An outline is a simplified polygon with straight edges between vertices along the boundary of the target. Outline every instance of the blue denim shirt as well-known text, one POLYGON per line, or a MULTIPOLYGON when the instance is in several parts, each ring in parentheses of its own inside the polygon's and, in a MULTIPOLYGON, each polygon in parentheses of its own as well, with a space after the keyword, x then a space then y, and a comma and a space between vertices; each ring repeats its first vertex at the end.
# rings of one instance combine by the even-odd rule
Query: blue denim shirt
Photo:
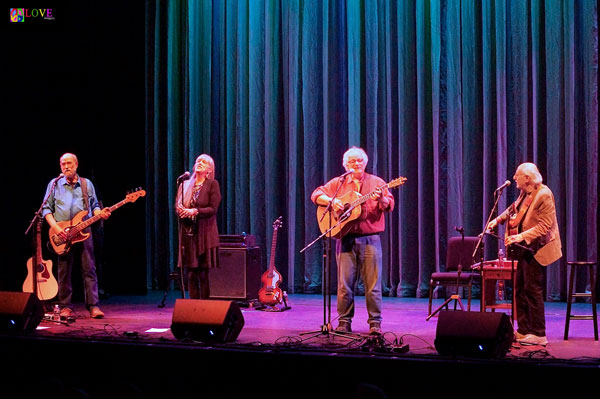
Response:
MULTIPOLYGON (((64 176, 59 178, 54 189, 50 193, 54 179, 49 182, 47 188, 46 193, 44 198, 49 197, 42 211, 42 217, 44 217, 51 212, 58 223, 59 222, 71 220, 75 215, 85 209, 85 205, 80 181, 80 177, 73 187, 68 182, 64 176)), ((89 216, 93 215, 93 211, 100 208, 96 195, 94 186, 90 180, 86 178, 87 182, 87 186, 89 205, 89 216)))

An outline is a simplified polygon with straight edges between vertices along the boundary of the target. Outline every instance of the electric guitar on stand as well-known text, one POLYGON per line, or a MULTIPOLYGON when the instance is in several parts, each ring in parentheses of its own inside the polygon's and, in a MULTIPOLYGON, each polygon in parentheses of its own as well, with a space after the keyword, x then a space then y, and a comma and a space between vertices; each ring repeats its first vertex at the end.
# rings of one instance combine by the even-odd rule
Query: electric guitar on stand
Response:
POLYGON ((41 300, 49 300, 55 297, 58 292, 58 284, 52 272, 52 261, 48 260, 43 260, 42 256, 41 235, 41 230, 42 220, 38 219, 36 223, 36 241, 35 256, 31 257, 27 262, 27 267, 28 273, 22 287, 23 292, 33 293, 41 300))
MULTIPOLYGON (((71 220, 67 221, 57 222, 58 226, 63 229, 67 236, 66 238, 61 237, 56 229, 51 227, 49 231, 50 242, 55 252, 59 255, 64 255, 69 251, 72 244, 86 240, 91 235, 82 231, 100 219, 102 215, 97 215, 85 220, 84 219, 88 214, 88 210, 84 210, 77 213, 71 220)), ((139 189, 125 196, 126 198, 114 205, 108 208, 111 213, 123 205, 130 202, 134 202, 139 198, 145 196, 146 191, 139 189)))
POLYGON ((284 307, 280 309, 281 311, 289 309, 286 302, 286 295, 279 287, 282 277, 275 267, 275 258, 278 229, 282 226, 281 215, 273 224, 273 234, 269 266, 267 271, 261 276, 261 289, 259 290, 258 297, 259 302, 264 306, 269 306, 273 308, 277 305, 284 303, 284 307))

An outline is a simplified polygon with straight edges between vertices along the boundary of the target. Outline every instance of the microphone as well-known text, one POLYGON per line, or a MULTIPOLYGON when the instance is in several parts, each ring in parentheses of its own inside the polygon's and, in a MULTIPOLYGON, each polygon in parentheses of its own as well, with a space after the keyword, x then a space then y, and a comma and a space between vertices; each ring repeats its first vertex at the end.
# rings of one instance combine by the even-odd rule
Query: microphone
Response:
POLYGON ((462 234, 463 232, 464 234, 464 229, 463 227, 459 227, 455 226, 454 229, 458 232, 462 234))
POLYGON ((497 192, 502 190, 508 186, 512 185, 511 184, 511 181, 507 180, 506 180, 502 185, 495 190, 497 192))
POLYGON ((346 172, 339 177, 342 178, 343 178, 355 172, 354 169, 350 168, 352 169, 350 169, 346 172))
POLYGON ((190 173, 191 172, 187 171, 181 175, 177 178, 177 182, 179 182, 187 180, 190 178, 190 173))

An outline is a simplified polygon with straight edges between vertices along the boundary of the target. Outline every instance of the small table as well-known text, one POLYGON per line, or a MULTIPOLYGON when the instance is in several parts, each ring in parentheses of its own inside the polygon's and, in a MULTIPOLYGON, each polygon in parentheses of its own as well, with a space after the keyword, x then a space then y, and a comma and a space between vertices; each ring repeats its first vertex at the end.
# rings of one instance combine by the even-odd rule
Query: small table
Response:
POLYGON ((495 311, 495 309, 511 309, 511 321, 514 323, 516 316, 516 291, 516 280, 517 260, 506 259, 499 262, 497 258, 496 260, 484 261, 481 270, 481 311, 484 312, 488 309, 495 311), (496 281, 498 280, 508 280, 512 281, 513 293, 510 303, 488 303, 486 295, 486 286, 488 281, 496 281))

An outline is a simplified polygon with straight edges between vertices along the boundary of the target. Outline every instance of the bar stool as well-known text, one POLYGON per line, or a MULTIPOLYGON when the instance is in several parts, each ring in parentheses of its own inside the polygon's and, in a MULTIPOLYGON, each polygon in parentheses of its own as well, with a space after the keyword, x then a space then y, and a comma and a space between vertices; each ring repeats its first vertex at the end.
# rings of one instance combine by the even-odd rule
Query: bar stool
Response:
POLYGON ((564 336, 564 340, 568 340, 569 324, 571 320, 593 320, 594 326, 594 335, 596 342, 598 339, 598 330, 596 304, 596 296, 594 272, 594 267, 597 262, 589 261, 567 261, 567 268, 571 265, 569 288, 569 292, 567 300, 567 307, 565 327, 564 336), (575 269, 580 266, 588 268, 591 293, 582 293, 574 292, 575 269), (580 297, 591 297, 593 315, 571 315, 571 306, 573 298, 577 298, 580 297))

